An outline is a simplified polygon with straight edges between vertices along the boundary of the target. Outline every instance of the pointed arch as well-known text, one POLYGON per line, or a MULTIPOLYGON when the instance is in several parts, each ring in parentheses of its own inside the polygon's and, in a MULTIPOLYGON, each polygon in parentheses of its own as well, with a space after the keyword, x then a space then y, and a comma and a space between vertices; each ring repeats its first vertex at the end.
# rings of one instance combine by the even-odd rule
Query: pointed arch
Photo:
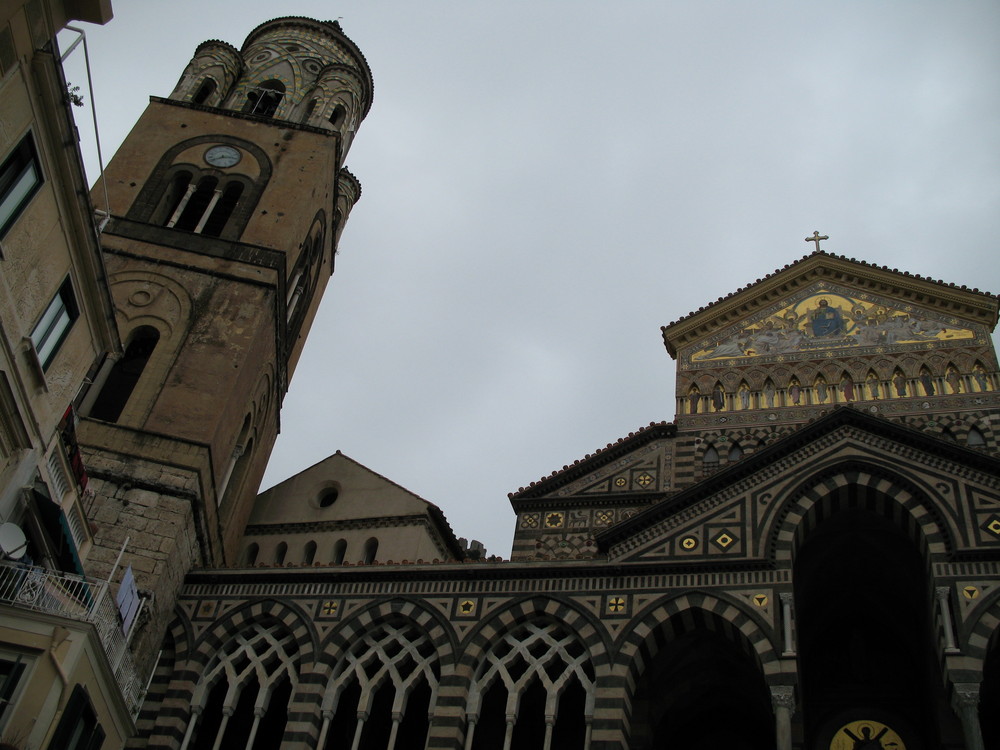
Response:
MULTIPOLYGON (((751 605, 694 589, 679 595, 668 595, 652 603, 634 618, 635 625, 623 635, 618 650, 617 664, 628 666, 624 678, 617 681, 615 701, 624 707, 623 713, 629 725, 622 728, 635 741, 638 735, 656 733, 648 715, 643 716, 642 707, 656 690, 651 687, 650 680, 657 680, 661 669, 677 669, 677 658, 692 659, 684 670, 696 680, 703 670, 698 669, 697 652, 716 654, 712 659, 723 658, 733 667, 720 677, 716 661, 714 680, 711 674, 705 676, 709 683, 700 685, 700 690, 736 682, 739 696, 732 705, 754 703, 749 712, 756 720, 756 734, 769 735, 773 726, 766 683, 781 672, 779 655, 773 639, 779 637, 751 610, 751 605)), ((660 699, 682 703, 691 696, 675 696, 660 699)))
MULTIPOLYGON (((515 603, 494 614, 473 636, 461 662, 473 672, 466 705, 467 739, 473 748, 483 747, 485 739, 500 733, 516 741, 522 732, 532 732, 531 726, 540 721, 553 722, 560 732, 570 732, 569 726, 580 728, 592 724, 597 676, 607 661, 604 645, 592 623, 577 610, 558 600, 536 598, 515 603)), ((561 733, 553 746, 560 746, 566 736, 561 733)))
POLYGON ((947 527, 926 495, 909 480, 882 467, 877 467, 862 461, 846 461, 824 470, 805 481, 782 502, 768 534, 768 556, 774 561, 790 561, 810 531, 822 520, 838 510, 862 506, 900 525, 927 561, 947 553, 952 547, 952 540, 947 527))
POLYGON ((421 721, 415 720, 410 698, 415 695, 417 715, 426 703, 427 711, 434 707, 442 675, 453 674, 457 639, 447 618, 421 601, 396 597, 373 603, 345 621, 331 633, 319 652, 315 671, 326 688, 316 700, 325 716, 317 747, 338 747, 337 740, 350 747, 354 734, 358 729, 357 712, 361 706, 372 706, 383 719, 392 714, 394 705, 399 708, 399 732, 425 731, 421 721), (397 692, 392 686, 398 676, 396 684, 405 685, 405 689, 397 692), (397 653, 394 641, 403 643, 403 648, 397 653))
MULTIPOLYGON (((277 622, 270 623, 256 622, 233 636, 207 665, 192 696, 192 710, 200 715, 202 725, 212 726, 206 704, 211 704, 211 697, 221 694, 221 714, 230 714, 244 707, 243 715, 268 708, 273 694, 287 682, 294 688, 298 682, 298 648, 294 637, 277 622)), ((245 729, 234 725, 228 726, 224 716, 215 732, 225 737, 245 729)), ((213 747, 218 741, 215 736, 209 737, 197 732, 197 725, 194 731, 200 747, 213 747)))

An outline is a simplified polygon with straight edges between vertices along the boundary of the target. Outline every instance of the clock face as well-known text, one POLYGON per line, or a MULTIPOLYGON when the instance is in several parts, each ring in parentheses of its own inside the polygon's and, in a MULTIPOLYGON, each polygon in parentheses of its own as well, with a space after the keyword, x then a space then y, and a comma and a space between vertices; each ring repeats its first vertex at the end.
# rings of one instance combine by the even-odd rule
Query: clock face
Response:
POLYGON ((241 159, 241 154, 239 150, 233 147, 224 145, 210 147, 205 153, 204 158, 207 163, 213 166, 224 168, 235 166, 241 159))
POLYGON ((859 720, 850 722, 838 729, 830 744, 830 750, 905 750, 905 746, 898 734, 885 724, 872 720, 859 720))

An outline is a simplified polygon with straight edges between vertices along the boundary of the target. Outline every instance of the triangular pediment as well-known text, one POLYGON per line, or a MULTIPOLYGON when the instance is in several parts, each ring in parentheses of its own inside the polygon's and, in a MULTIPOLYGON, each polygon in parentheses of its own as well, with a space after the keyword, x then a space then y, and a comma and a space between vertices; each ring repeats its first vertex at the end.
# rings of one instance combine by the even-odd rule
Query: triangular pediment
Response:
POLYGON ((710 331, 678 351, 679 367, 692 369, 730 363, 744 365, 791 361, 828 356, 845 357, 915 349, 941 348, 953 345, 989 345, 989 332, 986 327, 934 309, 895 299, 886 295, 825 281, 817 281, 731 323, 710 331))
POLYGON ((662 328, 664 341, 670 355, 682 358, 692 367, 771 356, 807 355, 820 351, 874 348, 881 345, 921 347, 936 342, 968 342, 985 337, 997 324, 998 308, 997 298, 991 294, 849 259, 818 251, 662 328))

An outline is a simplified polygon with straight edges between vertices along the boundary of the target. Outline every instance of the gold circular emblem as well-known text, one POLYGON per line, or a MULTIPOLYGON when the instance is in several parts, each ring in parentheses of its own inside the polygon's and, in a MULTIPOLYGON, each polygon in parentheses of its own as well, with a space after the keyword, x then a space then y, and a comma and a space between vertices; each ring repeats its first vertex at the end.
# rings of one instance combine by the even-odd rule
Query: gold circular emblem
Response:
POLYGON ((840 728, 834 736, 829 746, 830 750, 905 750, 905 745, 897 733, 885 724, 872 720, 857 720, 849 723, 840 728))
POLYGON ((681 542, 682 547, 687 550, 692 550, 696 548, 698 543, 696 538, 691 536, 684 538, 681 542))

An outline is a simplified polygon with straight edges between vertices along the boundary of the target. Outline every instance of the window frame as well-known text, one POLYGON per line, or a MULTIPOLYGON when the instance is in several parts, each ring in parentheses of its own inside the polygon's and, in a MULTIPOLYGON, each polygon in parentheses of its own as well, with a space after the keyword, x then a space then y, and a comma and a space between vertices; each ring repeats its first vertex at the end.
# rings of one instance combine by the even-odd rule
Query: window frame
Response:
POLYGON ((4 675, 0 679, 0 730, 6 727, 13 715, 13 711, 26 687, 34 666, 34 657, 21 652, 10 651, 6 650, 0 650, 0 661, 4 666, 4 675))
POLYGON ((28 132, 16 145, 0 165, 0 239, 2 239, 17 221, 45 181, 41 163, 32 133, 28 132), (25 178, 33 174, 33 180, 30 185, 25 186, 25 178))
POLYGON ((79 310, 72 284, 71 279, 68 275, 33 327, 29 336, 32 346, 43 372, 47 370, 56 357, 79 315, 79 310))

